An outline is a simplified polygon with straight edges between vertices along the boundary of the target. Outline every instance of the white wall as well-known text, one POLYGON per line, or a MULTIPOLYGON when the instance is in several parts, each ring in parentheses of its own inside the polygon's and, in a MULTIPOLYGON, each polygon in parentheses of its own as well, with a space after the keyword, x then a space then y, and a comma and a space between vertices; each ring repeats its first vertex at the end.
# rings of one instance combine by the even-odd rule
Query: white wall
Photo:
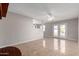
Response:
POLYGON ((13 13, 10 12, 10 14, 9 12, 6 19, 0 20, 0 47, 4 47, 5 46, 17 44, 26 42, 35 40, 40 39, 44 38, 43 37, 43 33, 42 29, 35 29, 33 23, 32 24, 32 19, 28 17, 20 15, 13 13))
POLYGON ((67 24, 66 31, 66 35, 67 33, 66 38, 66 39, 73 40, 78 40, 78 18, 74 18, 72 19, 66 20, 54 22, 52 23, 47 23, 46 26, 46 30, 44 34, 44 37, 54 37, 53 32, 53 25, 55 24, 60 25, 61 24, 65 24, 63 23, 67 24), (48 31, 47 32, 47 30, 48 30, 48 31), (48 33, 49 33, 49 34, 48 35, 48 33))

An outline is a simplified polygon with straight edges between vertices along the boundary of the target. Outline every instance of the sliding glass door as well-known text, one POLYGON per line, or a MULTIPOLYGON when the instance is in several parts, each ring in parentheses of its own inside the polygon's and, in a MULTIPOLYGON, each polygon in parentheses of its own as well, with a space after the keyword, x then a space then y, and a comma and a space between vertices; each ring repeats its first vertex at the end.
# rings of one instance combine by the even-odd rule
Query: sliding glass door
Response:
POLYGON ((64 24, 60 25, 60 36, 61 38, 65 38, 66 34, 66 26, 67 25, 64 24))
POLYGON ((54 37, 58 37, 58 25, 54 25, 54 37))
POLYGON ((56 37, 65 38, 66 34, 66 25, 65 24, 62 24, 58 25, 54 25, 54 37, 56 37))

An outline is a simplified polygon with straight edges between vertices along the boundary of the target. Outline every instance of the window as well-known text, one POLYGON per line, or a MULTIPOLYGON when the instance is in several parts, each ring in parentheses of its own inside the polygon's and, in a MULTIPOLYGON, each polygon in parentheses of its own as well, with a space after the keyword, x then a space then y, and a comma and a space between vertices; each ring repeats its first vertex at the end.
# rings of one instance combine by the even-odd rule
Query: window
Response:
POLYGON ((54 36, 58 36, 58 26, 56 25, 54 25, 54 36))
POLYGON ((45 25, 43 25, 43 31, 45 31, 45 25))
POLYGON ((58 25, 54 25, 54 37, 56 37, 65 38, 66 36, 66 24, 60 24, 58 25))
POLYGON ((65 24, 61 25, 60 26, 60 37, 65 37, 65 24))

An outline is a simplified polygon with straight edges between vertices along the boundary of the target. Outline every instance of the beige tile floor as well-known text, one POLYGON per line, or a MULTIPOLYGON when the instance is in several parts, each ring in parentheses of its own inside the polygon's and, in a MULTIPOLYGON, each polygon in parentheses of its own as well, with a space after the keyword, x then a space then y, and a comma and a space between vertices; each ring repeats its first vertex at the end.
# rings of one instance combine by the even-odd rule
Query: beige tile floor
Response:
POLYGON ((79 54, 78 42, 76 41, 72 41, 59 39, 53 38, 45 38, 47 39, 42 39, 34 41, 32 41, 28 43, 20 44, 15 46, 18 47, 21 51, 23 56, 65 56, 63 55, 68 56, 78 56, 79 54))

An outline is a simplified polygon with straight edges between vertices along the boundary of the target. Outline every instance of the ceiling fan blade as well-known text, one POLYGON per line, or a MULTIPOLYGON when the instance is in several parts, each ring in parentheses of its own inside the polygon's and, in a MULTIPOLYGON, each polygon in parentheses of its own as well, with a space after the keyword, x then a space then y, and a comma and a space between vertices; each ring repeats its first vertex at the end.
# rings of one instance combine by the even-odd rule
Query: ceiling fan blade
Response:
POLYGON ((8 9, 8 7, 9 3, 1 3, 2 9, 2 16, 5 17, 6 17, 8 9))
POLYGON ((50 10, 48 5, 44 4, 42 7, 49 17, 53 17, 52 16, 51 10, 50 10))
POLYGON ((1 10, 0 11, 0 19, 2 19, 1 10))
POLYGON ((1 8, 2 8, 1 4, 0 3, 0 19, 2 19, 2 12, 1 14, 2 10, 1 8))

